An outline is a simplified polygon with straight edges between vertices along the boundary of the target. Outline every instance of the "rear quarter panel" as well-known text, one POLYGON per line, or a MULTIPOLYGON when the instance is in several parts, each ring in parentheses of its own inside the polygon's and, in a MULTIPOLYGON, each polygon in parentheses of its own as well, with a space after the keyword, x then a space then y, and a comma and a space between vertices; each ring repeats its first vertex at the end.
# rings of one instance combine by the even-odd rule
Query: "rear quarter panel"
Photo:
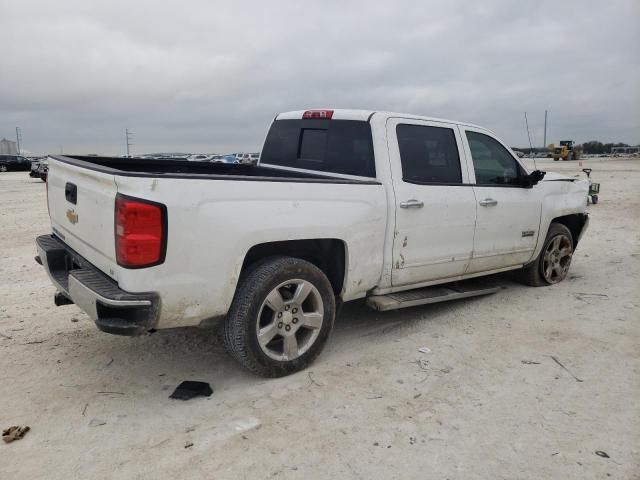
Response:
POLYGON ((336 238, 345 241, 347 268, 343 293, 345 299, 357 298, 376 285, 381 277, 386 223, 386 195, 383 185, 310 183, 265 181, 124 177, 118 176, 116 180, 119 193, 162 203, 167 206, 168 220, 167 254, 164 264, 151 268, 135 270, 120 269, 118 275, 120 288, 132 292, 154 291, 160 294, 163 303, 158 327, 194 325, 204 320, 224 315, 231 304, 245 255, 252 246, 270 241, 322 238, 336 238))

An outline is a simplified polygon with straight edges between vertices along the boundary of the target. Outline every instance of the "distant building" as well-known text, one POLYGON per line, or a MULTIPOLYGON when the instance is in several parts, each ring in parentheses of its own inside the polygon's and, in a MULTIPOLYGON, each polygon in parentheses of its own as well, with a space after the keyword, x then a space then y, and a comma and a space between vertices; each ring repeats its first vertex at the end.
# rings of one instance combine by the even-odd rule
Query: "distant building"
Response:
POLYGON ((611 154, 630 154, 639 153, 640 151, 640 146, 629 146, 625 147, 612 147, 611 150, 611 154))
POLYGON ((16 155, 17 153, 16 142, 8 140, 4 138, 0 141, 0 154, 12 155, 16 155))

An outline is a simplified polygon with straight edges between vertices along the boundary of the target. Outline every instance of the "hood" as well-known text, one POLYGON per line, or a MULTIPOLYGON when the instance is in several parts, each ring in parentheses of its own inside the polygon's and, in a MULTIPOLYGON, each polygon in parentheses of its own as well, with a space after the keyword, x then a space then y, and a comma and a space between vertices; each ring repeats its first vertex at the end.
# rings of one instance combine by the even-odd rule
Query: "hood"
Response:
POLYGON ((571 181, 571 182, 583 179, 581 176, 568 176, 553 172, 546 172, 546 174, 542 181, 544 182, 549 181, 571 181))

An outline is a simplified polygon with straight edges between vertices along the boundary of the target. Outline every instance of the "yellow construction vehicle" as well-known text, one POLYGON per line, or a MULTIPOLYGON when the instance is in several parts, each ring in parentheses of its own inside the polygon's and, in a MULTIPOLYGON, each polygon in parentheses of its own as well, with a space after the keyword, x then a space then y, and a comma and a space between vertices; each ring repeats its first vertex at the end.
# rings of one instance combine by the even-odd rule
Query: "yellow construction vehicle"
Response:
POLYGON ((560 141, 560 146, 557 147, 553 144, 549 144, 547 148, 548 152, 547 157, 552 158, 553 156, 554 161, 561 160, 576 160, 580 158, 581 151, 579 147, 575 145, 574 141, 570 140, 560 141))

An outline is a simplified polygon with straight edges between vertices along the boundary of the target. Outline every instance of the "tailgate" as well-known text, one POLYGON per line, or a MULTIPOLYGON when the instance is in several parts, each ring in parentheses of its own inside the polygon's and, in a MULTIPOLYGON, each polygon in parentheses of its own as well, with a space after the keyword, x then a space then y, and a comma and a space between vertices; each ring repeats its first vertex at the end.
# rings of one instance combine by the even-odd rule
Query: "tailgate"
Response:
POLYGON ((48 204, 53 232, 70 247, 92 264, 116 280, 116 270, 114 227, 114 209, 117 190, 114 175, 81 167, 50 157, 48 177, 48 204))

